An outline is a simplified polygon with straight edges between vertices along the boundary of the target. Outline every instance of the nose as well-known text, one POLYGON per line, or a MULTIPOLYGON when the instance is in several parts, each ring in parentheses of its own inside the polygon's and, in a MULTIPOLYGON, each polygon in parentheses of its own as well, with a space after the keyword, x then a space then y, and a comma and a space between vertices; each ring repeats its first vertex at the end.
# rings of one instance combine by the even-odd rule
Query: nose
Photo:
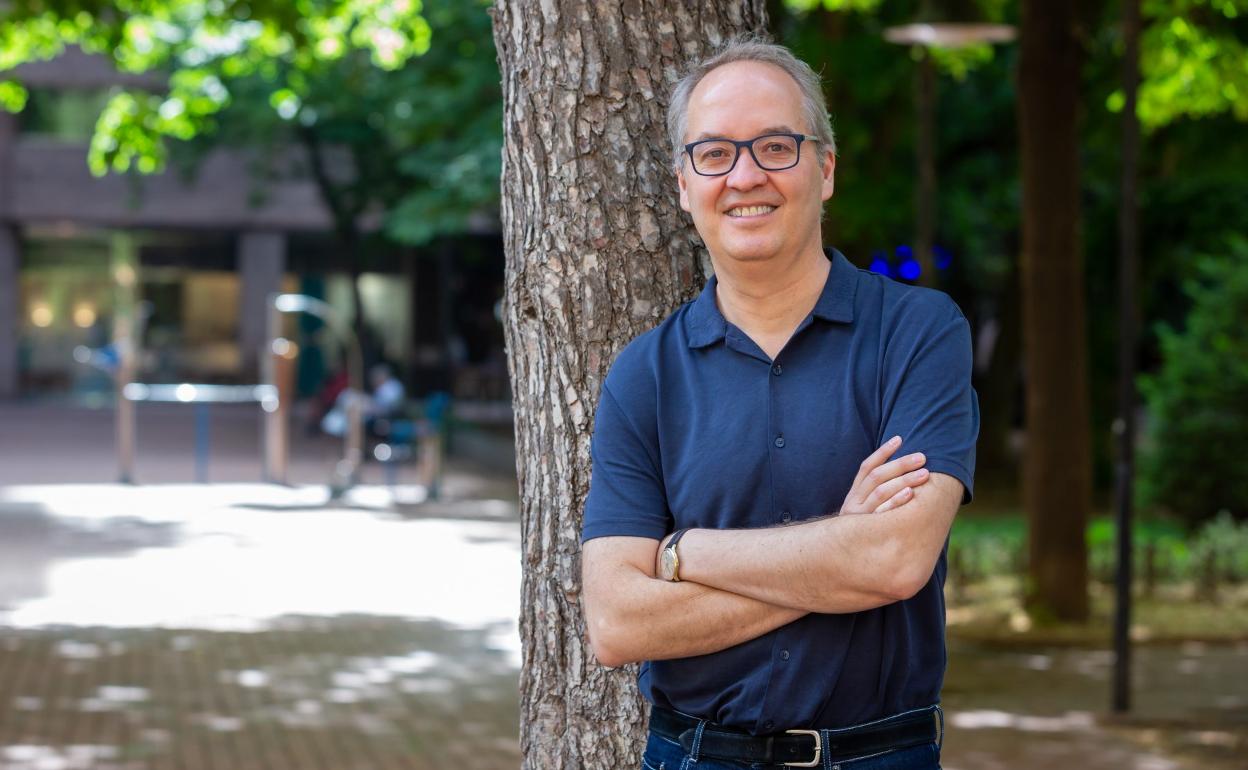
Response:
POLYGON ((752 154, 749 149, 743 147, 731 172, 727 176, 726 185, 734 189, 747 190, 765 183, 768 178, 765 171, 760 168, 755 162, 752 154))

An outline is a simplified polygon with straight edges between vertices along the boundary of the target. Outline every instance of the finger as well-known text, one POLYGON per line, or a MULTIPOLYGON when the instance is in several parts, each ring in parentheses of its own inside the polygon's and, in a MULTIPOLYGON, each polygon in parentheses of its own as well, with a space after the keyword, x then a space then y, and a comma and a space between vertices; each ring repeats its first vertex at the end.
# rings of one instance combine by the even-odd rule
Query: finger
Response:
POLYGON ((926 457, 921 453, 914 453, 881 465, 870 471, 853 491, 855 495, 854 499, 865 503, 869 495, 877 488, 886 483, 902 476, 906 473, 919 469, 926 463, 926 457))
POLYGON ((881 484, 869 493, 862 506, 868 510, 873 510, 879 505, 887 501, 904 489, 917 486, 926 482, 930 475, 926 468, 919 468, 881 484))
POLYGON ((857 487, 868 474, 887 460, 902 445, 902 437, 894 436, 883 444, 862 462, 851 488, 857 487))
POLYGON ((901 506, 910 501, 913 497, 914 491, 912 487, 905 487, 884 503, 874 510, 875 513, 881 513, 901 506))

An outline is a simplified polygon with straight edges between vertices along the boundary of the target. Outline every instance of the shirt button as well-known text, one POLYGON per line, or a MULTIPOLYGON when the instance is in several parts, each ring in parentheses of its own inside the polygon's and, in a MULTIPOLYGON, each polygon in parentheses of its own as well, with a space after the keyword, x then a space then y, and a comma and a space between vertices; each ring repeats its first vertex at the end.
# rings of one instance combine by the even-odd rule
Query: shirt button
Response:
POLYGON ((792 519, 791 513, 788 511, 784 511, 781 515, 781 521, 785 523, 789 523, 792 519))
POLYGON ((768 720, 763 723, 762 727, 766 731, 771 731, 774 727, 774 721, 768 720))
POLYGON ((773 375, 778 376, 782 375, 783 367, 779 364, 775 364, 772 368, 773 375))
POLYGON ((785 439, 781 436, 779 436, 775 439, 774 443, 777 448, 783 448, 785 445, 785 439))
POLYGON ((790 655, 789 651, 787 649, 780 651, 780 658, 786 661, 789 659, 790 655))

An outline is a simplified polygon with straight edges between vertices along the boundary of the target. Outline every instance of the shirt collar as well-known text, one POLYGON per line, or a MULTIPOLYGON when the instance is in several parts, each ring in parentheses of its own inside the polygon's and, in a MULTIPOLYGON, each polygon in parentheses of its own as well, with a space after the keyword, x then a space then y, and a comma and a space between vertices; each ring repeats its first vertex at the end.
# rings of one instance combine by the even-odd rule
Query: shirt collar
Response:
MULTIPOLYGON (((820 295, 812 311, 813 316, 828 321, 838 323, 852 323, 854 319, 854 304, 858 281, 858 270, 836 249, 824 249, 831 263, 830 271, 820 295)), ((704 347, 724 339, 727 329, 727 322, 718 307, 716 300, 717 277, 712 276, 699 296, 693 303, 686 317, 686 329, 689 347, 693 348, 704 347)))

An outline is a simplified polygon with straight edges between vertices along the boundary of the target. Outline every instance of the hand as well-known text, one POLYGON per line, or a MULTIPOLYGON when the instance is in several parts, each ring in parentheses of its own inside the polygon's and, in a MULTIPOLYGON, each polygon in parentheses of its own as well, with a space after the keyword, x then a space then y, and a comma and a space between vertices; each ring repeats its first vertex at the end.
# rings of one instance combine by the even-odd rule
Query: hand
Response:
POLYGON ((930 474, 923 466, 927 460, 922 453, 909 454, 891 462, 885 462, 901 445, 902 439, 898 435, 888 441, 864 460, 840 511, 841 515, 883 512, 900 506, 912 499, 915 487, 922 485, 930 478, 930 474))

